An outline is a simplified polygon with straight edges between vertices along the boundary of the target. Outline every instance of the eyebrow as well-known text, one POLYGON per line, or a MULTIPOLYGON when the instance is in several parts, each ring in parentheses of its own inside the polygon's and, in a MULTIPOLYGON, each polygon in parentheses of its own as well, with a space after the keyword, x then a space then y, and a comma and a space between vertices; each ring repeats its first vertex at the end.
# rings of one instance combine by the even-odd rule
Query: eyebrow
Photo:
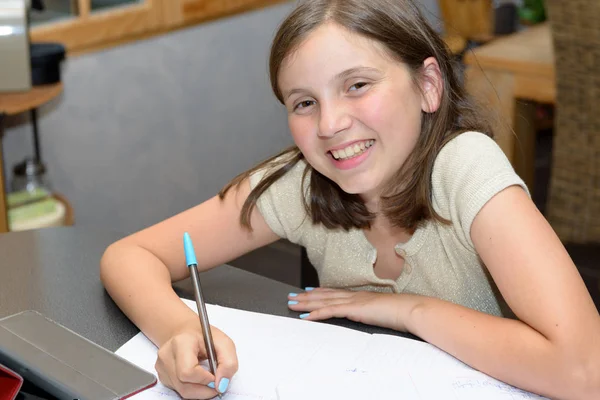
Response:
MULTIPOLYGON (((357 66, 359 67, 354 67, 343 71, 337 74, 331 81, 347 79, 350 76, 356 73, 372 72, 381 72, 376 68, 361 66, 357 66)), ((283 97, 286 101, 292 94, 303 92, 307 90, 300 88, 295 88, 290 91, 283 97)))

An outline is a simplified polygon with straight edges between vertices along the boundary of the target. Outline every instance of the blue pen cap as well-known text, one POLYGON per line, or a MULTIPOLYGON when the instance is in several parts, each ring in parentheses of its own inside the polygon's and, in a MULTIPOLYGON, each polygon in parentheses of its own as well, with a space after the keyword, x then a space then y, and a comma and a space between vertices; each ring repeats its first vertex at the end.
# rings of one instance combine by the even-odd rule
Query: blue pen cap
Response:
POLYGON ((184 248, 186 260, 186 263, 188 266, 193 265, 197 265, 197 262, 195 253, 193 245, 191 239, 190 235, 186 232, 184 234, 184 248))

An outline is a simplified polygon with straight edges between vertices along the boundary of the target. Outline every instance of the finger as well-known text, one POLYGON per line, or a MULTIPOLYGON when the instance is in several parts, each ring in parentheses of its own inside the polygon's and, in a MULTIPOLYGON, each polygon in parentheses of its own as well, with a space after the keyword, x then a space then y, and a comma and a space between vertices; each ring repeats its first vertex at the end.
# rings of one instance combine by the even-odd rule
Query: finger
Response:
POLYGON ((168 373, 168 369, 167 364, 174 365, 174 358, 170 352, 168 356, 165 356, 161 356, 161 349, 159 349, 158 356, 155 365, 155 369, 157 372, 159 381, 164 385, 170 388, 173 388, 173 384, 169 374, 168 373), (165 357, 169 358, 165 361, 165 357))
POLYGON ((206 386, 201 384, 180 382, 174 374, 172 378, 168 372, 169 370, 174 371, 175 358, 172 355, 169 360, 158 359, 155 366, 158 376, 159 381, 165 386, 179 393, 183 398, 206 399, 212 398, 216 396, 217 392, 210 388, 210 383, 206 386), (171 365, 171 367, 167 368, 167 363, 171 365))
POLYGON ((199 355, 203 353, 201 345, 203 339, 200 334, 179 338, 174 345, 174 359, 175 375, 178 381, 184 383, 190 383, 207 385, 214 380, 214 376, 199 364, 199 355))
POLYGON ((347 298, 329 298, 331 299, 326 299, 311 301, 300 301, 296 302, 292 301, 288 301, 288 306, 291 310, 298 311, 306 311, 311 312, 322 308, 327 307, 338 305, 347 304, 351 301, 347 298))
POLYGON ((215 397, 218 393, 213 389, 204 385, 192 383, 179 383, 179 385, 176 385, 173 389, 177 391, 183 399, 211 399, 215 397))
POLYGON ((217 392, 222 393, 227 391, 231 379, 238 369, 238 362, 235 345, 231 339, 224 335, 221 335, 215 332, 215 349, 217 357, 217 363, 216 380, 215 380, 217 392))
POLYGON ((353 314, 351 305, 347 304, 341 304, 320 308, 315 310, 308 313, 302 314, 300 316, 301 319, 312 320, 312 321, 323 320, 331 318, 347 318, 351 320, 358 321, 353 314))
POLYGON ((302 293, 288 293, 288 301, 296 301, 313 300, 335 298, 347 298, 353 296, 354 292, 346 290, 334 289, 316 289, 310 292, 302 293))
POLYGON ((340 290, 338 289, 331 288, 325 287, 305 287, 304 291, 307 292, 322 292, 340 290))

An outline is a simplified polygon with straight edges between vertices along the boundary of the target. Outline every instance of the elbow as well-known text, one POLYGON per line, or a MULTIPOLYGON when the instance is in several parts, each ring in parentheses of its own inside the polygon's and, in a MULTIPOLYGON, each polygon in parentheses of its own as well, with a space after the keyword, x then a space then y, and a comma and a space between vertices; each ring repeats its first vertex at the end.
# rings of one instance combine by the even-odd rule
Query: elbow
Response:
POLYGON ((581 379, 581 384, 583 391, 581 399, 591 400, 592 399, 600 399, 600 365, 599 367, 600 359, 595 360, 596 365, 588 367, 584 375, 581 379))
POLYGON ((105 250, 100 260, 100 279, 104 287, 110 284, 111 278, 114 274, 119 256, 122 252, 119 242, 115 242, 108 246, 105 250))
POLYGON ((600 399, 600 358, 598 355, 599 351, 594 351, 594 356, 588 355, 585 360, 579 362, 570 369, 568 376, 569 376, 572 390, 570 394, 567 394, 569 399, 584 400, 600 399))

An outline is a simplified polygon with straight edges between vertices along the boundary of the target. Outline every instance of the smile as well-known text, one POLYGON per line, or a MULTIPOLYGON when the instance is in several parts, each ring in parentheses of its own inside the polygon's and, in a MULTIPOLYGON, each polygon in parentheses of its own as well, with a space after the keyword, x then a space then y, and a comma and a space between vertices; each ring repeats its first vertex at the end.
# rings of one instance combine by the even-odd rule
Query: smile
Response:
POLYGON ((367 140, 355 143, 342 149, 330 151, 335 160, 345 160, 356 157, 363 153, 370 147, 373 145, 374 141, 372 138, 371 140, 367 140))

